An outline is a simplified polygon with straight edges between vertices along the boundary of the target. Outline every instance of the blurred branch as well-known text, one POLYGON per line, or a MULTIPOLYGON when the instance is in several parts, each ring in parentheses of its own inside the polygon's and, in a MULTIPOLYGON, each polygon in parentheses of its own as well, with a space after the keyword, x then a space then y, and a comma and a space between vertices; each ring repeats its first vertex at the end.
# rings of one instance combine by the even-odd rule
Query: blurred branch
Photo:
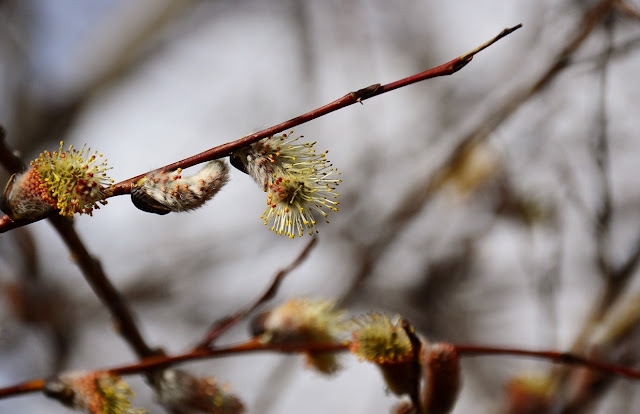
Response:
POLYGON ((630 52, 640 47, 640 37, 634 37, 629 39, 622 41, 617 44, 612 46, 611 50, 607 49, 605 51, 593 54, 580 59, 576 59, 572 62, 576 65, 595 62, 598 65, 602 60, 605 55, 610 55, 610 59, 623 57, 628 56, 629 52, 630 52))
POLYGON ((478 123, 472 132, 463 137, 450 154, 435 170, 419 180, 405 196, 401 198, 395 209, 388 217, 386 225, 382 226, 386 231, 380 233, 380 236, 361 249, 360 267, 356 271, 352 284, 342 297, 342 302, 348 302, 360 288, 361 284, 371 273, 382 252, 389 247, 411 222, 414 217, 427 206, 435 194, 477 145, 486 141, 494 130, 512 115, 526 102, 550 84, 552 80, 568 66, 571 57, 593 30, 610 12, 618 0, 602 0, 585 13, 581 23, 574 34, 560 50, 551 64, 533 84, 516 92, 499 107, 478 123))
POLYGON ((617 5, 618 9, 631 18, 640 21, 640 13, 639 11, 635 9, 625 1, 623 0, 618 0, 618 4, 617 5))
MULTIPOLYGON (((266 344, 257 339, 253 339, 246 342, 221 348, 199 348, 186 353, 172 356, 159 355, 143 359, 135 363, 93 372, 106 372, 117 375, 128 375, 145 373, 155 369, 159 369, 190 361, 259 352, 297 353, 322 352, 340 352, 349 350, 350 342, 334 343, 266 344)), ((623 366, 601 362, 583 357, 575 354, 550 350, 532 350, 463 344, 451 344, 461 356, 508 355, 541 359, 563 364, 578 365, 588 368, 635 380, 640 380, 640 370, 636 370, 623 366)), ((46 383, 46 379, 35 379, 22 383, 0 389, 0 399, 28 393, 41 391, 46 383)))
POLYGON ((307 244, 295 260, 288 266, 277 272, 267 290, 251 305, 246 308, 218 321, 211 326, 204 338, 194 349, 211 347, 214 341, 231 328, 244 319, 263 304, 275 296, 284 278, 304 261, 317 242, 317 238, 313 237, 307 244))
POLYGON ((99 260, 93 257, 82 242, 69 219, 58 215, 52 215, 49 220, 72 253, 73 258, 96 295, 110 312, 116 324, 117 330, 133 349, 138 357, 147 357, 157 353, 147 345, 136 323, 132 312, 125 300, 110 281, 103 270, 99 260))
POLYGON ((615 301, 627 286, 640 259, 640 241, 620 267, 616 269, 607 256, 607 252, 612 216, 612 204, 609 181, 609 147, 607 129, 608 125, 606 95, 608 69, 613 47, 613 22, 609 21, 607 25, 607 48, 599 64, 600 77, 599 94, 599 102, 597 118, 599 130, 592 151, 598 169, 601 200, 594 224, 594 234, 596 246, 596 263, 601 276, 605 282, 604 291, 581 332, 575 342, 573 349, 580 350, 585 346, 593 329, 599 322, 604 314, 615 301))
MULTIPOLYGON (((176 20, 190 6, 194 4, 195 0, 163 0, 154 4, 144 5, 145 19, 126 29, 133 30, 130 36, 116 45, 116 50, 113 58, 105 59, 102 67, 93 73, 93 77, 83 89, 82 95, 91 95, 94 91, 102 89, 110 83, 126 75, 131 69, 136 67, 140 60, 140 53, 144 46, 149 45, 155 36, 176 20)), ((129 4, 125 3, 124 7, 135 8, 139 6, 134 3, 129 4)))
MULTIPOLYGON (((603 322, 598 325, 594 326, 593 333, 589 346, 589 356, 599 357, 615 356, 615 361, 630 366, 637 364, 639 358, 637 350, 638 338, 638 332, 637 328, 640 322, 640 297, 637 293, 620 305, 611 306, 602 318, 603 322)), ((562 414, 576 413, 598 399, 601 395, 610 389, 614 378, 597 372, 588 372, 576 369, 571 378, 572 382, 568 387, 574 391, 562 410, 562 414)))
POLYGON ((454 344, 455 348, 461 356, 471 357, 476 356, 499 355, 509 355, 548 360, 556 363, 568 365, 577 365, 602 372, 632 379, 640 379, 640 371, 628 367, 594 360, 572 353, 549 350, 538 351, 513 348, 505 348, 489 346, 482 346, 467 344, 454 344))
POLYGON ((597 115, 597 126, 598 130, 592 150, 593 156, 597 166, 601 198, 600 206, 596 214, 595 232, 596 242, 596 261, 602 277, 606 280, 608 285, 620 283, 620 278, 617 282, 612 279, 611 266, 607 254, 607 250, 612 219, 612 204, 610 187, 609 183, 610 177, 609 143, 608 132, 607 103, 606 96, 608 71, 613 42, 613 22, 610 18, 606 23, 607 47, 599 66, 600 77, 598 114, 597 115))
MULTIPOLYGON (((60 140, 74 124, 79 115, 95 94, 133 70, 140 62, 141 49, 155 36, 182 13, 188 5, 193 4, 193 0, 170 0, 151 3, 145 6, 144 19, 139 19, 134 26, 118 27, 118 32, 126 31, 130 35, 115 45, 111 44, 107 47, 101 45, 99 54, 91 57, 90 62, 100 61, 100 67, 93 67, 83 73, 91 75, 66 100, 53 105, 49 103, 34 102, 29 95, 29 79, 27 79, 15 106, 18 119, 16 132, 24 142, 32 142, 54 138, 60 140)), ((134 3, 124 2, 120 7, 139 7, 134 3)), ((85 47, 96 53, 94 44, 86 44, 85 47)), ((114 39, 113 37, 105 34, 104 38, 114 39)), ((118 19, 120 25, 123 19, 118 19)))
POLYGON ((0 289, 7 299, 14 317, 23 324, 34 327, 48 337, 51 348, 51 372, 58 372, 63 368, 69 354, 71 342, 77 332, 76 327, 77 308, 66 290, 60 288, 60 279, 51 280, 42 276, 39 264, 39 250, 30 228, 26 227, 11 233, 8 240, 15 248, 0 251, 0 256, 3 260, 9 262, 15 276, 12 281, 5 281, 0 284, 0 289), (62 302, 66 306, 59 306, 62 302))
MULTIPOLYGON (((136 363, 98 371, 95 372, 107 372, 118 375, 126 375, 146 373, 152 370, 165 368, 184 362, 233 355, 239 355, 247 353, 262 352, 296 353, 305 352, 333 352, 344 351, 348 349, 349 343, 313 343, 293 345, 275 344, 265 344, 256 339, 236 345, 219 348, 199 348, 183 354, 172 356, 154 356, 140 360, 136 363)), ((22 394, 42 391, 46 383, 46 379, 37 379, 0 389, 0 399, 16 396, 22 394)))
MULTIPOLYGON (((597 168, 600 191, 600 202, 593 221, 593 231, 595 242, 595 258, 596 266, 605 283, 604 289, 571 348, 573 352, 584 352, 589 349, 589 355, 608 356, 614 355, 617 362, 633 363, 637 358, 628 356, 623 358, 621 352, 613 352, 614 347, 624 347, 625 335, 610 339, 605 343, 594 337, 603 330, 603 319, 627 287, 640 258, 640 241, 621 266, 616 268, 609 257, 608 252, 613 212, 613 204, 610 186, 610 166, 607 105, 606 95, 609 64, 615 50, 613 30, 614 14, 607 13, 604 17, 607 45, 605 51, 600 55, 597 67, 599 74, 597 129, 595 140, 592 146, 592 154, 597 168)), ((611 378, 600 373, 563 369, 556 373, 561 380, 560 385, 554 393, 557 412, 566 414, 580 412, 585 406, 599 397, 611 386, 611 378)), ((615 6, 621 2, 614 2, 615 6)))

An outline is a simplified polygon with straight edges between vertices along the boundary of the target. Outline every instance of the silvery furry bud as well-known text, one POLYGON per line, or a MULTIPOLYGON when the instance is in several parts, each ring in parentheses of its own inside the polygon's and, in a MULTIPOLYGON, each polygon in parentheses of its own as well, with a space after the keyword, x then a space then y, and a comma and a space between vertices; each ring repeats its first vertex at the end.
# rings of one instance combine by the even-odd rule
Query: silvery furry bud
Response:
POLYGON ((191 413, 230 414, 239 414, 244 412, 244 407, 239 398, 228 392, 225 386, 219 385, 215 379, 196 377, 185 371, 174 369, 167 369, 156 374, 153 379, 160 403, 173 412, 181 414, 191 413))
POLYGON ((133 204, 140 210, 161 215, 171 212, 179 212, 193 210, 202 206, 216 194, 228 181, 228 168, 225 162, 221 160, 215 160, 205 164, 203 168, 192 176, 183 177, 181 168, 170 172, 163 171, 151 173, 142 178, 133 186, 131 194, 133 204))
POLYGON ((32 173, 30 171, 25 173, 13 174, 6 186, 0 203, 0 207, 12 220, 22 220, 37 221, 49 215, 54 209, 52 205, 43 198, 37 184, 32 181, 32 173))

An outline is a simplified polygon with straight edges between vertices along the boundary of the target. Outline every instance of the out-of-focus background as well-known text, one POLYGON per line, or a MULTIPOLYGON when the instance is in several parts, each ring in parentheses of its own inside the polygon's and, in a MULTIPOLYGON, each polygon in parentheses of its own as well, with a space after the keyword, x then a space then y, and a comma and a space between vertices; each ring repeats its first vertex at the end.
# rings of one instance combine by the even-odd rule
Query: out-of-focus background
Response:
MULTIPOLYGON (((319 244, 307 261, 288 277, 274 303, 296 296, 336 298, 355 314, 372 310, 403 314, 430 340, 569 350, 631 365, 640 358, 637 262, 640 257, 639 123, 640 5, 637 1, 543 1, 507 0, 469 1, 187 1, 7 0, 0 2, 0 121, 8 130, 8 142, 28 160, 60 143, 91 146, 107 156, 113 179, 119 181, 286 120, 369 84, 390 82, 447 61, 487 41, 505 27, 523 23, 524 27, 478 55, 461 72, 391 92, 300 126, 294 131, 319 144, 342 174, 340 211, 319 227, 319 244)), ((230 184, 207 206, 191 213, 157 216, 136 210, 128 197, 115 197, 92 217, 76 217, 77 230, 131 304, 147 340, 173 354, 194 345, 212 321, 242 307, 263 291, 276 271, 292 261, 308 240, 278 237, 261 223, 265 194, 246 175, 232 169, 230 184)), ((0 386, 69 370, 96 369, 135 361, 50 225, 45 221, 3 235, 0 241, 0 386)), ((184 365, 195 374, 216 376, 242 398, 251 413, 387 413, 399 400, 388 393, 376 368, 345 355, 343 371, 329 379, 307 369, 299 358, 274 355, 233 357, 184 365)), ((579 412, 615 413, 639 411, 638 384, 604 377, 576 377, 547 363, 502 357, 463 360, 464 387, 454 413, 579 412), (532 412, 517 405, 536 389, 532 412)), ((0 401, 0 412, 68 413, 57 402, 36 394, 0 401)), ((145 382, 131 378, 138 405, 162 414, 145 382)), ((248 337, 245 323, 223 338, 231 343, 248 337)))

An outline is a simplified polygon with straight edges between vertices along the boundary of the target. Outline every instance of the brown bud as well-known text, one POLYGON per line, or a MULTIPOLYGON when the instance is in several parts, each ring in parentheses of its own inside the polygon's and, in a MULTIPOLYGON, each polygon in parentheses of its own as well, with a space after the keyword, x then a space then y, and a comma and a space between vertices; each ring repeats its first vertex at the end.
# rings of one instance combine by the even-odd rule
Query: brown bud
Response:
POLYGON ((422 347, 421 357, 423 381, 423 385, 421 396, 424 412, 430 414, 445 414, 450 412, 453 408, 457 399, 461 385, 459 356, 454 346, 447 343, 438 343, 422 347))

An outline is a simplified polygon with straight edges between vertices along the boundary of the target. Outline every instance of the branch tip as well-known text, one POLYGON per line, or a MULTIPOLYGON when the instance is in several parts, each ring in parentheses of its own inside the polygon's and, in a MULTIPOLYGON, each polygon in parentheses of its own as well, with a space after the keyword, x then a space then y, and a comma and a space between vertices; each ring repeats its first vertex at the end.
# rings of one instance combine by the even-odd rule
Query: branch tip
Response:
POLYGON ((467 63, 477 54, 513 32, 521 28, 522 24, 521 23, 517 25, 510 28, 506 28, 503 30, 496 36, 487 42, 483 44, 475 49, 461 56, 460 55, 460 59, 465 61, 467 63))

